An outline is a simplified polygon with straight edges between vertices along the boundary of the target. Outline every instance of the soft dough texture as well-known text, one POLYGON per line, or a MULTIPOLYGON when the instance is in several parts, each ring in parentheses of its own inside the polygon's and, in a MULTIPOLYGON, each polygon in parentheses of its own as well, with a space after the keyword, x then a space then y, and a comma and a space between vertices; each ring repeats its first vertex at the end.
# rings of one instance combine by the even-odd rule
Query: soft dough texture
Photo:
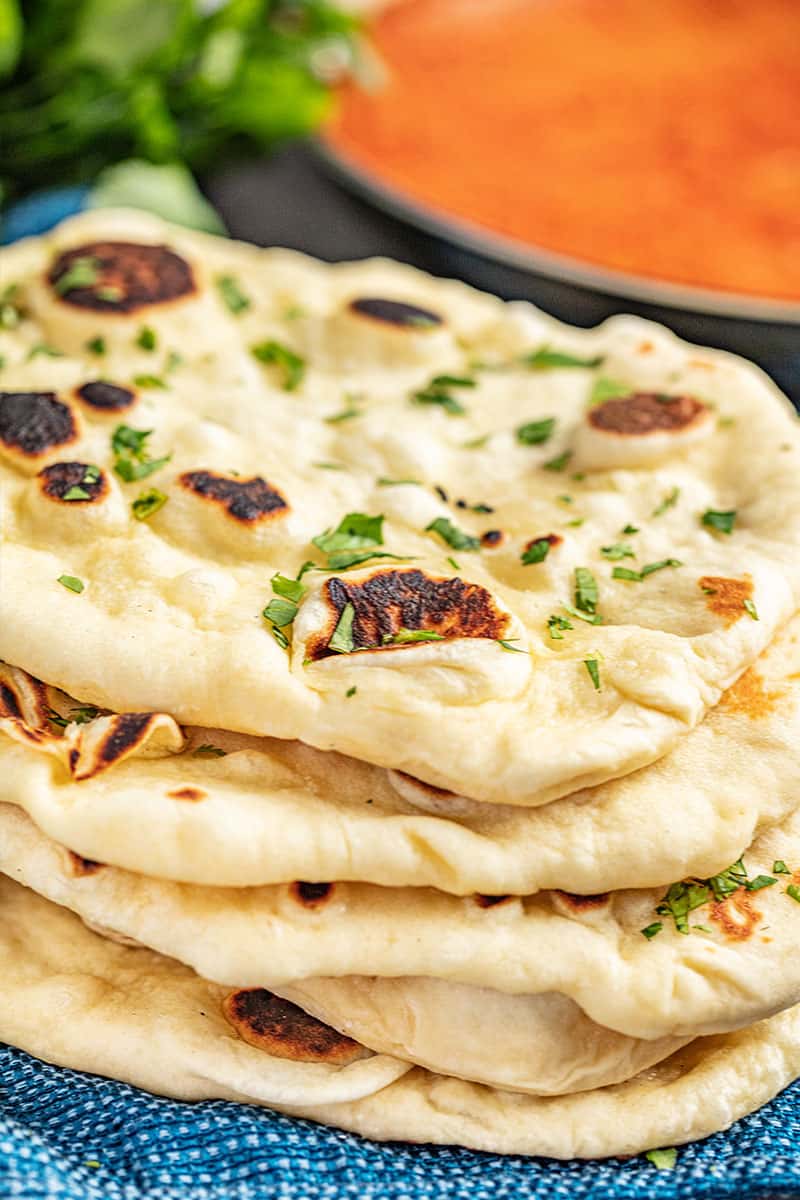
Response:
MULTIPOLYGON (((707 903, 690 913, 691 934, 679 934, 671 918, 655 913, 664 889, 617 892, 597 897, 581 897, 545 891, 532 898, 454 897, 429 889, 392 889, 363 884, 305 884, 241 889, 200 887, 157 880, 79 859, 45 837, 17 807, 0 804, 0 871, 102 928, 109 929, 186 963, 205 977, 229 986, 280 989, 299 980, 322 976, 379 975, 383 977, 428 976, 520 995, 556 992, 573 999, 594 1022, 635 1038, 691 1037, 738 1028, 800 1002, 800 961, 795 953, 800 922, 800 904, 785 891, 792 877, 781 874, 774 885, 752 893, 741 887, 723 901, 707 903), (650 941, 640 932, 659 920, 664 928, 650 941)), ((800 881, 800 814, 760 837, 744 858, 750 878, 766 874, 781 859, 800 881)))
POLYGON ((429 783, 493 803, 536 805, 653 762, 698 722, 800 604, 800 432, 787 404, 756 369, 728 356, 686 345, 654 325, 624 317, 587 333, 558 325, 526 305, 512 305, 385 260, 329 267, 281 250, 264 251, 167 227, 143 214, 98 212, 73 219, 47 238, 2 251, 2 277, 18 284, 19 326, 0 335, 4 366, 0 404, 2 511, 0 655, 84 701, 116 709, 159 710, 187 723, 300 740, 409 773, 429 783), (85 307, 67 290, 60 296, 45 277, 59 251, 116 240, 168 245, 190 262, 194 287, 168 301, 115 312, 118 275, 85 307), (385 516, 379 552, 414 560, 374 559, 343 572, 308 571, 289 649, 281 648, 262 615, 275 571, 293 577, 306 560, 327 563, 310 541, 350 513, 385 516), (118 422, 152 432, 146 454, 169 460, 142 481, 124 482, 114 473, 109 436, 118 422), (130 404, 118 411, 86 403, 74 389, 99 378, 131 388, 130 404), (571 616, 578 567, 592 571, 601 625, 571 616), (588 406, 600 376, 637 398, 618 429, 620 410, 588 406), (70 503, 62 463, 99 467, 89 498, 70 503), (233 274, 252 303, 236 318, 222 306, 212 281, 233 274), (637 581, 612 577, 615 561, 601 552, 628 541, 627 570, 676 561, 637 581), (599 363, 562 369, 519 360, 546 347, 599 363), (168 498, 147 520, 134 520, 130 503, 153 485, 168 498), (737 513, 732 533, 701 523, 706 510, 737 513), (445 540, 428 526, 445 519, 474 541, 445 540), (408 630, 441 633, 441 640, 384 645, 408 630), (547 558, 524 566, 525 548, 549 538, 547 558), (298 382, 281 351, 286 346, 306 361, 298 382), (547 633, 551 614, 573 624, 558 640, 547 633), (6 398, 11 393, 58 393, 47 401, 6 398), (80 595, 57 581, 63 574, 84 583, 80 595), (266 343, 263 364, 248 349, 266 343))
POLYGON ((687 875, 706 877, 728 867, 760 832, 788 817, 800 800, 800 618, 795 618, 702 722, 659 762, 625 777, 532 810, 468 801, 393 772, 297 743, 191 728, 185 745, 173 721, 161 718, 161 751, 153 736, 90 777, 75 778, 67 754, 78 738, 87 741, 98 721, 69 725, 64 735, 49 719, 48 705, 69 720, 77 715, 74 702, 49 688, 43 699, 29 676, 0 664, 0 677, 27 723, 28 735, 0 704, 0 772, 3 800, 23 807, 44 832, 81 855, 139 873, 191 883, 239 887, 293 881, 355 880, 390 886, 431 886, 454 893, 525 894, 552 887, 588 894, 628 887, 665 886, 687 875), (171 724, 173 741, 163 747, 171 724))
POLYGON ((800 1073, 800 1014, 795 1009, 739 1033, 699 1041, 627 1083, 565 1097, 535 1098, 450 1079, 385 1058, 366 1058, 340 1069, 312 1062, 288 1061, 240 1041, 220 1013, 223 992, 174 962, 144 950, 118 946, 82 927, 74 917, 5 880, 0 886, 0 962, 4 983, 0 993, 0 1038, 50 1062, 115 1078, 181 1099, 218 1098, 254 1102, 356 1131, 374 1139, 460 1144, 482 1150, 570 1158, 627 1154, 702 1137, 725 1127, 773 1097, 800 1073))

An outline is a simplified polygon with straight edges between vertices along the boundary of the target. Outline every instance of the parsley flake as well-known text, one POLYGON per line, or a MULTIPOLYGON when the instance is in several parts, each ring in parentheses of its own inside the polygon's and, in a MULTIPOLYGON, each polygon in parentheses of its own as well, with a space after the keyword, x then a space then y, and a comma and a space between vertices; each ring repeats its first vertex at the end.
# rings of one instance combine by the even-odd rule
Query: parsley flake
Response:
POLYGON ((148 326, 143 326, 140 330, 136 339, 136 343, 139 348, 148 352, 154 352, 157 346, 157 336, 154 330, 148 326))
POLYGON ((113 466, 116 473, 125 482, 138 481, 147 477, 164 466, 171 458, 170 454, 157 459, 149 459, 146 443, 153 430, 138 430, 125 425, 118 425, 112 433, 111 446, 115 457, 113 466))
POLYGON ((601 689, 599 670, 599 663, 597 659, 585 659, 583 663, 592 681, 594 687, 597 692, 601 689))
POLYGON ((82 593, 85 585, 81 579, 69 575, 63 574, 56 580, 66 588, 77 594, 82 593))
POLYGON ((592 616, 596 615, 596 608, 599 594, 597 582, 590 569, 578 566, 575 570, 575 605, 579 610, 592 616))
POLYGON ((745 598, 743 602, 743 606, 745 610, 753 620, 759 621, 759 617, 755 603, 751 598, 745 598))
POLYGON ((331 424, 335 424, 356 418, 362 415, 364 410, 357 407, 354 402, 355 397, 349 394, 346 398, 347 402, 346 406, 343 410, 324 418, 325 423, 331 424))
POLYGON ((512 642, 520 639, 497 639, 498 644, 502 650, 507 652, 524 653, 529 653, 526 651, 513 645, 512 642))
POLYGON ((553 640, 563 640, 563 631, 575 629, 568 619, 556 614, 553 614, 548 617, 547 622, 550 638, 553 640))
POLYGON ((480 549, 480 539, 459 529, 447 517, 438 517, 425 527, 425 532, 433 532, 437 534, 454 550, 475 551, 480 549))
POLYGON ((221 299, 230 312, 235 316, 239 316, 251 307, 251 300, 241 289, 235 277, 229 274, 216 276, 215 283, 221 299))
POLYGON ((164 379, 153 374, 143 373, 134 376, 133 382, 136 387, 152 390, 168 390, 168 386, 164 379))
POLYGON ((526 423, 518 427, 515 432, 517 441, 523 445, 538 445, 547 442, 552 436, 555 429, 556 419, 552 417, 526 423))
MULTIPOLYGON (((563 453, 547 461, 542 464, 543 469, 555 472, 560 472, 566 469, 573 456, 572 450, 565 450, 563 453)), ((571 502, 571 496, 568 501, 571 502)), ((558 498, 563 500, 563 497, 558 498)))
POLYGON ((635 552, 631 546, 625 543, 617 543, 601 548, 601 554, 607 559, 611 561, 617 561, 628 557, 635 558, 635 552))
POLYGON ((106 354, 107 347, 105 339, 101 336, 96 336, 96 337, 86 342, 86 348, 89 352, 98 356, 102 356, 106 354))
POLYGON ((531 543, 521 555, 521 561, 523 565, 531 565, 541 563, 546 559, 551 547, 551 543, 549 539, 545 537, 537 539, 531 543))
POLYGON ((670 558, 646 565, 638 571, 616 566, 612 571, 612 578, 630 581, 641 582, 653 573, 664 569, 681 567, 683 563, 679 560, 670 558))
POLYGON ((341 612, 336 626, 328 644, 329 649, 337 653, 351 653, 354 648, 354 641, 352 629, 356 610, 351 602, 347 602, 341 612))
POLYGON ((652 517, 658 517, 662 515, 671 508, 675 506, 680 496, 680 488, 674 487, 665 497, 657 507, 652 512, 652 517))
POLYGON ((286 391, 296 390, 304 377, 306 366, 305 360, 300 356, 283 344, 275 340, 269 339, 250 347, 251 353, 258 361, 266 365, 274 365, 282 371, 282 388, 286 391))
POLYGON ((704 512, 701 519, 703 526, 723 534, 730 535, 734 527, 737 515, 736 510, 732 510, 722 511, 709 509, 704 512))
POLYGON ((131 507, 134 518, 139 521, 147 520, 165 505, 168 499, 167 495, 158 489, 153 487, 142 492, 132 503, 131 507))
POLYGON ((347 689, 345 694, 345 698, 350 698, 356 694, 358 686, 354 685, 347 689))
POLYGON ((445 640, 444 635, 434 631, 422 629, 408 629, 403 627, 393 634, 387 634, 382 637, 382 645, 398 645, 445 640))
POLYGON ((796 902, 800 903, 800 888, 794 884, 787 885, 786 894, 796 902))
POLYGON ((192 751, 192 757, 222 757, 227 755, 227 751, 212 744, 202 744, 192 751))
POLYGON ((775 860, 772 869, 774 875, 783 874, 789 875, 791 872, 783 860, 775 860))
POLYGON ((421 481, 412 478, 400 479, 395 479, 387 477, 380 477, 377 481, 377 486, 384 487, 413 485, 422 486, 421 481))
POLYGON ((654 922, 640 931, 641 933, 647 940, 651 940, 661 932, 663 928, 663 922, 654 922))
POLYGON ((612 379, 600 376, 595 382, 590 393, 589 402, 590 406, 595 406, 603 403, 611 399, 623 397, 629 395, 631 390, 628 385, 612 379))
POLYGON ((427 386, 411 396, 412 401, 419 405, 439 406, 450 415, 463 415, 468 411, 452 393, 453 388, 472 388, 476 387, 476 381, 470 377, 447 375, 438 375, 431 379, 427 386))
POLYGON ((674 1148, 666 1148, 664 1149, 656 1149, 646 1152, 645 1158, 655 1166, 658 1170, 670 1170, 675 1168, 677 1161, 678 1151, 674 1148))
POLYGON ((626 535, 635 535, 640 531, 639 528, 631 524, 626 524, 621 531, 621 534, 626 535))
POLYGON ((744 885, 747 891, 757 891, 772 886, 777 883, 777 879, 771 876, 765 875, 760 875, 751 880, 747 880, 744 885))
POLYGON ((523 364, 537 370, 542 370, 564 368, 584 368, 588 369, 600 366, 604 360, 604 356, 582 357, 576 356, 570 353, 556 350, 545 344, 537 350, 524 355, 520 360, 523 364))
POLYGON ((274 625, 280 628, 291 625, 297 615, 298 605, 292 601, 287 599, 277 598, 270 601, 264 609, 262 615, 274 625))
POLYGON ((99 263, 97 259, 91 256, 77 256, 71 263, 67 269, 53 284, 54 289, 58 295, 62 296, 73 290, 93 287, 99 279, 99 263))

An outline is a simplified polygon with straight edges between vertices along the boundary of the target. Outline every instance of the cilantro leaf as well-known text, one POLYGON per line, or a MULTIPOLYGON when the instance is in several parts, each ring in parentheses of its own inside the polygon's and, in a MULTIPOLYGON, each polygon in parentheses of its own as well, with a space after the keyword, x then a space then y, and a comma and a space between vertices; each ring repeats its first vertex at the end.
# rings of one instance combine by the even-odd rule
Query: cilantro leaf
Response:
POLYGON ((140 521, 146 520, 164 506, 168 498, 166 494, 155 488, 151 488, 141 493, 132 503, 133 516, 140 521))
POLYGON ((599 595, 597 582, 591 571, 584 567, 576 567, 575 572, 575 601, 576 607, 586 614, 595 615, 599 595))
POLYGON ((312 543, 325 553, 330 554, 335 551, 365 549, 383 544, 382 528, 384 520, 384 515, 372 516, 361 513, 350 513, 343 517, 336 529, 330 529, 312 539, 312 543))
POLYGON ((354 639, 352 630, 355 613, 354 605, 348 601, 344 606, 327 647, 337 653, 351 653, 354 648, 354 639))
POLYGON ((649 1161, 659 1170, 670 1170, 676 1167, 678 1151, 674 1148, 667 1148, 663 1149, 656 1149, 646 1152, 645 1157, 649 1161))
POLYGON ((538 445, 546 442, 552 437, 556 423, 556 418, 545 418, 540 420, 526 423, 518 427, 515 432, 517 441, 524 445, 538 445))
POLYGON ((235 277, 229 274, 216 276, 215 283, 221 299, 230 312, 235 316, 239 316, 251 307, 251 300, 241 289, 235 277))
POLYGON ((521 561, 523 565, 531 565, 540 563, 545 560, 551 548, 551 543, 549 539, 545 537, 537 539, 530 544, 521 555, 521 561))
POLYGON ((304 359, 282 343, 269 339, 251 346, 251 354, 261 363, 278 367, 282 373, 282 386, 284 391, 292 391, 297 389, 305 374, 306 364, 304 359))
POLYGON ((652 517, 658 517, 664 514, 666 511, 675 506, 680 496, 680 488, 674 487, 665 497, 656 508, 652 512, 652 517))
POLYGON ((78 594, 82 593, 85 585, 81 579, 69 575, 63 574, 56 580, 66 588, 78 594))
POLYGON ((457 527, 446 517, 438 517, 425 527, 426 532, 430 531, 437 534, 452 548, 456 550, 475 551, 480 549, 480 539, 461 530, 457 527))
POLYGON ((601 689, 599 670, 599 660, 591 658, 582 661, 592 681, 594 687, 597 692, 601 689))
POLYGON ((387 634, 383 636, 382 645, 398 644, 397 645, 445 640, 444 635, 434 631, 422 629, 413 629, 401 628, 393 634, 387 634))
POLYGON ((737 515, 736 510, 732 510, 722 511, 709 509, 704 512, 701 519, 704 526, 717 532, 729 535, 732 533, 735 523, 737 515))
POLYGON ((556 350, 545 344, 537 350, 525 355, 519 360, 525 365, 537 370, 565 368, 594 368, 601 365, 604 360, 604 356, 580 357, 570 353, 556 350))
POLYGON ((572 630, 574 627, 568 619, 556 614, 553 614, 548 617, 547 622, 550 638, 553 640, 563 640, 563 631, 568 630, 572 630))
POLYGON ((626 543, 617 543, 601 548, 601 554, 607 559, 613 561, 617 561, 628 557, 635 558, 635 552, 631 546, 626 543))
POLYGON ((595 406, 603 403, 608 400, 628 396, 631 392, 630 386, 610 378, 600 377, 594 382, 589 399, 590 406, 595 406))

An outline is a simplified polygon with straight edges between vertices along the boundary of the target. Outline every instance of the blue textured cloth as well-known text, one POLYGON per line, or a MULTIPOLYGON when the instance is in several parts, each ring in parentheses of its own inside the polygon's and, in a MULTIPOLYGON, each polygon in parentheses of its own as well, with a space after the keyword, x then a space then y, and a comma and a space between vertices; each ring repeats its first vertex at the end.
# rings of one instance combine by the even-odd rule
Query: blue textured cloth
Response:
POLYGON ((794 1200, 800 1197, 800 1085, 793 1086, 771 1104, 726 1132, 681 1150, 675 1170, 657 1170, 643 1158, 584 1163, 493 1156, 457 1149, 369 1143, 359 1137, 250 1107, 218 1102, 189 1105, 150 1096, 130 1087, 44 1065, 18 1051, 0 1047, 0 1196, 30 1199, 53 1196, 67 1200, 414 1200, 794 1200))

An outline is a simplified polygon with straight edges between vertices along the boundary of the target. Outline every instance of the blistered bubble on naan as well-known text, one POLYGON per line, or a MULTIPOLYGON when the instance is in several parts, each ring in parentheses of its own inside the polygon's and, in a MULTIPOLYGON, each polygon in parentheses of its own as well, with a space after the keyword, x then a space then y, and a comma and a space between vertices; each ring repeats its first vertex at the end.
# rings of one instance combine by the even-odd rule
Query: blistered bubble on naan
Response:
POLYGON ((56 503, 81 505, 92 504, 101 500, 108 492, 108 477, 98 468, 92 464, 72 461, 55 463, 43 469, 38 476, 41 494, 56 503))
POLYGON ((593 469, 635 468, 644 466, 681 451, 710 433, 713 427, 710 409, 698 399, 688 395, 674 395, 652 392, 634 392, 627 396, 611 398, 587 410, 585 421, 578 427, 574 448, 579 465, 593 469))
POLYGON ((366 365, 378 363, 403 365, 429 361, 453 348, 453 335, 441 313, 406 300, 374 296, 362 296, 349 299, 329 319, 326 339, 328 353, 337 355, 355 367, 359 362, 366 365))
POLYGON ((14 392, 0 391, 0 458, 4 458, 23 472, 32 473, 80 439, 80 426, 75 411, 53 392, 14 392))
POLYGON ((318 660, 337 653, 329 644, 346 605, 350 604, 354 612, 352 623, 352 649, 385 651, 427 644, 423 641, 403 643, 392 642, 403 631, 429 631, 442 639, 469 638, 501 639, 507 631, 510 619, 486 589, 459 578, 436 578, 415 568, 378 571, 367 578, 351 583, 340 577, 327 581, 322 589, 330 615, 329 628, 308 642, 306 649, 308 658, 318 660))
POLYGON ((106 865, 97 861, 82 856, 76 853, 71 850, 67 849, 66 854, 68 874, 74 878, 80 878, 97 874, 106 865))
POLYGON ((295 881, 290 886, 289 890, 292 897, 305 908, 318 909, 322 907, 332 898, 335 885, 331 883, 317 883, 302 881, 295 881))
POLYGON ((363 297, 351 300, 348 306, 349 311, 356 316, 398 329, 431 329, 443 325, 443 318, 437 313, 406 302, 376 297, 363 297))
POLYGON ((227 477, 209 470, 195 470, 182 474, 178 481, 186 490, 207 501, 214 503, 234 520, 247 524, 253 524, 288 510, 289 505, 277 489, 258 476, 247 479, 227 477))
POLYGON ((748 578, 740 579, 717 576, 704 576, 698 580, 698 585, 706 599, 706 607, 728 627, 748 615, 746 601, 751 601, 754 593, 753 580, 748 578))
POLYGON ((482 547, 486 549, 494 549, 500 547, 504 541, 505 535, 502 530, 492 529, 484 532, 480 538, 482 547))
POLYGON ((215 555, 247 561, 273 553, 287 535, 285 525, 292 512, 289 502, 277 488, 261 476, 237 477, 209 469, 196 469, 180 473, 169 488, 169 502, 150 520, 150 525, 176 542, 198 550, 207 555, 210 549, 215 555))
POLYGON ((95 416, 116 416, 137 404, 138 393, 132 388, 99 379, 88 381, 75 389, 76 399, 84 405, 89 413, 95 416))
POLYGON ((352 1040, 307 1014, 299 1007, 262 988, 248 988, 230 993, 222 1003, 224 1016, 242 1040, 272 1056, 300 1062, 319 1063, 341 1066, 370 1056, 371 1052, 352 1040))
POLYGON ((152 306, 174 302, 192 294, 196 289, 192 268, 187 261, 167 246, 123 241, 97 241, 73 247, 58 255, 48 273, 48 280, 61 303, 107 315, 137 313, 152 306))
POLYGON ((95 537, 122 532, 129 526, 130 512, 117 484, 108 474, 93 463, 76 461, 60 461, 43 468, 21 496, 20 513, 34 540, 43 535, 52 537, 56 534, 66 542, 84 541, 95 537))

